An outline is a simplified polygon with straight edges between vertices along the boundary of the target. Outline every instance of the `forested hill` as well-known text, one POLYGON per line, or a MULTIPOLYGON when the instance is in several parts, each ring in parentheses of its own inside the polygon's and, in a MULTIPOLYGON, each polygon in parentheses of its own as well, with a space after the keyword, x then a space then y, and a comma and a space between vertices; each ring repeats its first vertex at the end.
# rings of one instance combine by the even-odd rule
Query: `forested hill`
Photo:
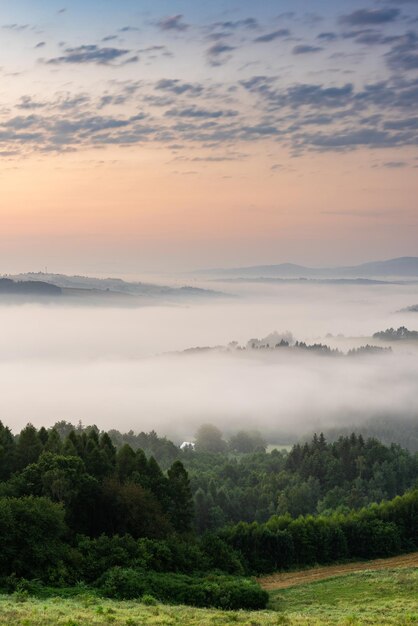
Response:
POLYGON ((56 296, 61 295, 62 289, 55 285, 41 281, 16 281, 6 278, 0 278, 0 295, 4 294, 11 295, 32 295, 36 296, 41 295, 56 296))
POLYGON ((165 437, 159 437, 155 432, 124 435, 115 430, 101 433, 94 427, 83 428, 80 424, 75 430, 68 422, 58 422, 54 428, 37 430, 29 424, 16 438, 2 425, 0 432, 0 444, 3 450, 0 465, 1 492, 8 495, 52 495, 42 475, 68 474, 66 481, 70 480, 71 472, 77 472, 77 487, 71 486, 72 495, 68 502, 78 532, 108 532, 117 528, 120 515, 122 527, 118 531, 158 536, 172 529, 194 529, 199 533, 215 530, 233 522, 265 522, 274 514, 307 515, 336 510, 358 509, 371 503, 391 498, 414 486, 418 479, 418 456, 396 445, 385 446, 376 439, 365 439, 360 435, 341 436, 337 441, 327 442, 322 434, 303 444, 297 444, 288 450, 266 452, 266 443, 258 432, 240 431, 225 441, 216 426, 204 425, 196 433, 196 448, 187 447, 182 450, 165 437), (129 497, 138 502, 149 512, 138 521, 130 522, 129 497), (112 509, 115 500, 120 502, 124 515, 112 509), (100 519, 90 518, 90 511, 101 511, 100 519))
POLYGON ((321 434, 305 445, 296 445, 289 451, 267 453, 258 433, 236 433, 227 444, 213 426, 203 426, 197 434, 195 451, 190 446, 183 451, 153 433, 141 438, 165 454, 170 448, 177 456, 164 472, 155 458, 123 442, 117 449, 108 433, 100 433, 94 428, 71 430, 62 438, 57 429, 26 427, 16 437, 0 422, 0 541, 3 549, 0 564, 0 590, 17 591, 38 589, 46 584, 61 587, 81 583, 113 598, 136 598, 150 592, 163 601, 200 606, 259 609, 266 606, 268 595, 254 582, 241 576, 340 560, 388 556, 418 548, 418 491, 410 489, 418 480, 418 458, 396 446, 386 447, 375 440, 364 440, 354 434, 329 445, 321 434), (363 506, 402 494, 390 502, 363 506))

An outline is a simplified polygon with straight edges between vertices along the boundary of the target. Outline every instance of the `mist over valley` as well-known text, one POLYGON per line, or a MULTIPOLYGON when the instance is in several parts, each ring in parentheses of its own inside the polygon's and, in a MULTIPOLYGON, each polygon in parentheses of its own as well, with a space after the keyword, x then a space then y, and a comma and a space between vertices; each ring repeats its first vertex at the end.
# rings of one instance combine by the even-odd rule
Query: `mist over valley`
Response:
MULTIPOLYGON (((105 294, 150 292, 153 300, 145 306, 126 307, 124 303, 100 306, 100 300, 79 306, 71 300, 56 307, 50 300, 18 305, 4 293, 0 305, 1 326, 8 329, 1 340, 0 373, 3 383, 0 414, 17 430, 29 420, 35 424, 51 424, 60 419, 96 424, 101 428, 111 428, 115 421, 122 430, 147 431, 153 429, 178 441, 192 437, 200 423, 210 422, 228 431, 258 427, 270 441, 292 441, 314 430, 358 427, 372 419, 411 420, 418 413, 418 343, 411 337, 372 336, 387 329, 414 328, 414 314, 403 311, 418 297, 415 283, 338 283, 301 281, 256 284, 248 282, 218 284, 190 277, 193 290, 210 296, 187 299, 165 297, 178 288, 127 282, 40 274, 61 289, 99 289, 105 294), (206 291, 207 285, 215 285, 213 291, 206 291), (291 344, 275 348, 282 341, 291 344)), ((17 277, 20 282, 31 274, 17 277)))

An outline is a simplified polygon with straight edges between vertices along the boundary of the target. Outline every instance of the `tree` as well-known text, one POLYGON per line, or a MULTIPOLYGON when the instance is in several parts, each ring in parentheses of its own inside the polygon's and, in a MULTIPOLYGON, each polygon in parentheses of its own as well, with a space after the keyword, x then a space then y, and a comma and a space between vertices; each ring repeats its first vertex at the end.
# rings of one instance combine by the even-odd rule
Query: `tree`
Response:
POLYGON ((62 506, 52 502, 47 498, 22 497, 24 498, 0 498, 0 539, 2 550, 2 557, 0 561, 0 576, 9 576, 14 573, 17 577, 36 578, 47 581, 52 570, 59 567, 65 552, 64 536, 67 531, 64 520, 64 510, 62 506))
POLYGON ((122 534, 129 534, 136 538, 146 537, 151 538, 164 538, 172 532, 172 528, 158 500, 155 495, 140 485, 132 483, 122 484, 114 479, 107 479, 103 486, 103 508, 101 519, 103 526, 102 531, 111 535, 122 534))
POLYGON ((0 480, 7 480, 15 469, 15 461, 16 449, 15 440, 9 428, 4 426, 0 420, 0 480))
POLYGON ((19 436, 16 450, 17 458, 17 463, 18 469, 22 469, 28 465, 37 461, 42 451, 43 446, 36 429, 32 424, 28 424, 21 432, 19 436))
POLYGON ((168 488, 171 501, 171 505, 169 510, 171 522, 176 530, 181 533, 187 532, 191 530, 194 513, 194 509, 189 477, 183 465, 180 461, 176 461, 168 471, 168 488))
POLYGON ((218 453, 225 451, 226 445, 222 438, 222 433, 216 426, 209 424, 203 424, 198 430, 195 437, 196 441, 196 450, 201 452, 218 453))
POLYGON ((249 431, 241 430, 230 438, 229 442, 229 446, 231 450, 241 453, 265 452, 266 448, 266 442, 258 431, 249 431))
POLYGON ((130 479, 135 471, 136 467, 136 455, 135 453, 129 444, 124 444, 118 451, 116 455, 116 473, 119 479, 122 483, 130 479))
POLYGON ((56 454, 60 454, 63 449, 63 445, 60 436, 58 432, 54 427, 49 432, 47 440, 44 446, 44 451, 49 452, 56 454))

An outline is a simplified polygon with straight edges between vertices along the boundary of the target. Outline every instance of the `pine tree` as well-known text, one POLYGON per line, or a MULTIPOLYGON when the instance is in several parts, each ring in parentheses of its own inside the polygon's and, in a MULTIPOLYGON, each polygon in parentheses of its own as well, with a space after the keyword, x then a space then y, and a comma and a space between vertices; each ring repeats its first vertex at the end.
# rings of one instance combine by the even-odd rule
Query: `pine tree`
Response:
POLYGON ((176 461, 168 471, 169 491, 171 502, 170 510, 169 510, 171 522, 176 530, 181 533, 187 532, 191 530, 194 514, 194 509, 190 483, 187 472, 180 461, 176 461))
POLYGON ((28 424, 20 433, 16 449, 18 469, 22 469, 28 465, 36 462, 41 454, 43 446, 36 429, 32 424, 28 424))

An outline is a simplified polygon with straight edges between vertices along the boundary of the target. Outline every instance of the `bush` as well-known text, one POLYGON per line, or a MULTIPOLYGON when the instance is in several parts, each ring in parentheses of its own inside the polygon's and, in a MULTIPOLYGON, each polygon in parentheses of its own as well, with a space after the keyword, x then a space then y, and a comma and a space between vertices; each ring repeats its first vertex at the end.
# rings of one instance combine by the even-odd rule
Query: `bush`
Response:
POLYGON ((64 542, 64 537, 67 530, 64 521, 64 510, 61 505, 51 502, 48 498, 31 496, 19 498, 0 498, 0 544, 2 550, 0 564, 0 576, 7 577, 14 573, 17 577, 38 578, 43 581, 49 581, 55 569, 65 572, 63 566, 63 560, 67 555, 68 549, 64 542))
POLYGON ((141 603, 148 606, 153 606, 157 605, 157 600, 152 595, 148 594, 144 594, 141 599, 141 603))
POLYGON ((116 567, 107 572, 99 579, 98 585, 104 596, 119 599, 130 599, 139 598, 150 595, 165 603, 190 605, 198 607, 213 607, 230 610, 241 609, 258 610, 266 607, 269 595, 255 582, 251 580, 217 575, 202 577, 195 577, 178 574, 169 574, 151 573, 133 569, 116 567))
POLYGON ((99 588, 106 597, 118 599, 132 599, 139 598, 148 591, 144 573, 139 570, 128 568, 124 568, 116 566, 108 570, 98 581, 99 588))

